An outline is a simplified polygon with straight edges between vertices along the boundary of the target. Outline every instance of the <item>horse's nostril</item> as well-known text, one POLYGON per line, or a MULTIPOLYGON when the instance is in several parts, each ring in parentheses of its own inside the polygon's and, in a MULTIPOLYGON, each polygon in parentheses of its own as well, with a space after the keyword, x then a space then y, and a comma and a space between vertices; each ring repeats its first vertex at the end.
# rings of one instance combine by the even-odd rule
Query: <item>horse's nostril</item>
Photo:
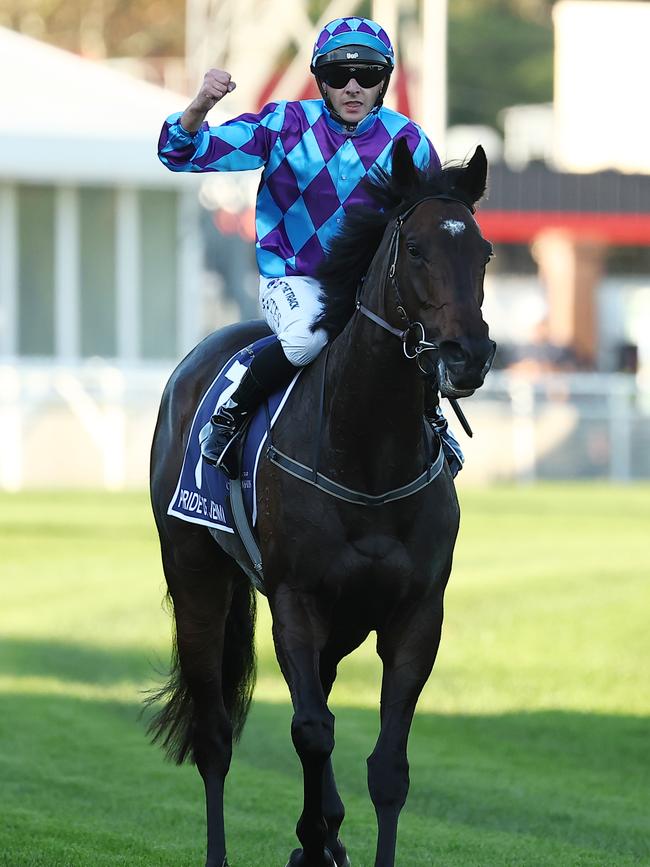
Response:
POLYGON ((468 357, 466 352, 458 342, 454 341, 445 341, 440 344, 440 354, 447 365, 457 365, 466 363, 468 357))

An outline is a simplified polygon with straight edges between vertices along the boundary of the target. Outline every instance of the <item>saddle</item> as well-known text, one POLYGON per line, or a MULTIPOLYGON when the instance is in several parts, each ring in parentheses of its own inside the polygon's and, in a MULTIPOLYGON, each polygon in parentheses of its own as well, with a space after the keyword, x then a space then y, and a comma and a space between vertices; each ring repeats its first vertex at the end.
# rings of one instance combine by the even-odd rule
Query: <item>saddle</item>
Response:
MULTIPOLYGON (((231 482, 219 469, 206 463, 201 456, 200 432, 216 411, 233 393, 256 353, 278 338, 273 335, 263 338, 239 351, 226 362, 206 391, 197 409, 191 425, 179 478, 167 513, 187 522, 198 524, 226 533, 237 533, 240 520, 235 519, 231 502, 231 482)), ((255 485, 257 469, 265 442, 301 372, 297 371, 296 375, 288 385, 267 399, 251 418, 239 444, 241 451, 241 470, 237 485, 241 493, 241 504, 249 524, 252 528, 257 523, 255 485)))

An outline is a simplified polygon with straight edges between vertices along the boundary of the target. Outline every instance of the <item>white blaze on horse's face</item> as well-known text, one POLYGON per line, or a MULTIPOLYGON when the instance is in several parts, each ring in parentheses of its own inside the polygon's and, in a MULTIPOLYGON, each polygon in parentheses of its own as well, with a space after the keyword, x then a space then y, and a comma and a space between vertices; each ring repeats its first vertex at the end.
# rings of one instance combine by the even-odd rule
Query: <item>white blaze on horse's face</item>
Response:
POLYGON ((464 222, 452 219, 447 219, 441 222, 441 229, 445 230, 454 237, 463 233, 466 229, 466 225, 464 222))

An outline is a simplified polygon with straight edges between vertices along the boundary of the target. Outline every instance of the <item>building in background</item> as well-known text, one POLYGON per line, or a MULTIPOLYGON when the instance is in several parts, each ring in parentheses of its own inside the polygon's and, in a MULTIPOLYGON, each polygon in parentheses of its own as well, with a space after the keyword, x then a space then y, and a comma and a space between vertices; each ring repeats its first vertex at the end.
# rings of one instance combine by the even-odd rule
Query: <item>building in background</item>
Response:
MULTIPOLYGON (((210 230, 210 219, 199 201, 199 178, 169 172, 157 160, 156 144, 164 116, 185 106, 187 98, 11 31, 0 28, 0 76, 3 91, 0 124, 0 487, 15 488, 25 483, 122 484, 128 479, 146 480, 146 450, 156 412, 149 379, 159 393, 165 377, 177 360, 211 329, 239 317, 239 306, 222 301, 218 282, 204 255, 202 233, 210 230), (53 461, 51 443, 60 452, 53 461)), ((250 245, 241 240, 226 253, 231 281, 245 281, 241 271, 250 245)))
POLYGON ((0 29, 0 76, 3 82, 3 111, 0 120, 0 358, 36 358, 70 362, 96 357, 128 362, 177 358, 202 336, 201 286, 202 280, 197 228, 200 214, 197 179, 170 174, 156 159, 155 146, 163 116, 183 106, 186 98, 13 32, 0 29))
MULTIPOLYGON (((0 29, 0 70, 4 89, 0 144, 0 489, 57 485, 121 486, 146 484, 149 445, 161 389, 172 366, 203 334, 229 321, 256 316, 253 208, 258 173, 193 175, 170 173, 157 162, 155 146, 163 116, 183 108, 190 98, 0 29), (41 93, 44 79, 51 89, 47 97, 25 105, 25 93, 41 93)), ((496 373, 467 408, 480 433, 467 447, 469 459, 463 479, 557 477, 573 474, 622 478, 650 476, 650 445, 646 437, 650 367, 650 284, 648 262, 650 231, 650 165, 636 162, 648 114, 643 110, 648 74, 637 51, 634 62, 604 63, 602 57, 617 57, 629 27, 649 4, 562 0, 556 6, 556 98, 553 105, 511 107, 503 113, 504 137, 487 128, 466 127, 450 129, 440 150, 448 158, 465 158, 479 142, 486 145, 491 161, 490 191, 477 216, 498 249, 486 283, 486 315, 510 373, 496 373), (593 14, 609 22, 578 46, 593 14), (560 386, 547 385, 545 377, 552 368, 571 379, 560 386), (601 372, 574 378, 573 367, 601 372), (600 114, 591 104, 598 86, 601 98, 600 114), (616 46, 602 45, 607 27, 616 46), (589 149, 602 133, 597 156, 589 149), (581 86, 570 83, 579 71, 581 86)), ((304 0, 266 4, 253 16, 254 0, 235 7, 224 0, 192 0, 195 48, 187 80, 197 80, 209 55, 216 65, 245 67, 246 80, 208 118, 213 124, 279 96, 308 96, 312 83, 305 57, 316 29, 304 0), (287 61, 278 74, 271 61, 286 48, 287 61)), ((421 114, 423 105, 444 107, 444 7, 425 0, 374 0, 371 13, 397 35, 402 57, 389 95, 395 106, 416 116, 440 146, 439 118, 421 114)), ((323 12, 323 20, 359 11, 354 0, 342 10, 335 0, 323 12)))
POLYGON ((647 53, 648 36, 650 32, 650 4, 646 2, 607 2, 602 0, 560 0, 552 9, 555 32, 554 105, 554 162, 560 170, 572 172, 590 172, 608 170, 650 175, 650 113, 647 108, 647 96, 650 91, 650 66, 647 53))
MULTIPOLYGON (((642 46, 650 27, 650 3, 561 0, 552 9, 555 35, 554 102, 548 104, 511 106, 500 113, 503 126, 503 162, 491 167, 489 195, 478 213, 485 232, 499 245, 497 262, 490 275, 496 336, 517 356, 537 339, 543 325, 550 346, 577 360, 578 367, 606 371, 641 369, 650 376, 650 149, 650 114, 643 109, 650 84, 650 68, 642 46), (519 315, 504 316, 508 307, 519 315)), ((481 140, 482 130, 466 129, 460 139, 452 129, 447 140, 461 142, 463 155, 481 140)), ((501 353, 504 364, 510 353, 501 353)))

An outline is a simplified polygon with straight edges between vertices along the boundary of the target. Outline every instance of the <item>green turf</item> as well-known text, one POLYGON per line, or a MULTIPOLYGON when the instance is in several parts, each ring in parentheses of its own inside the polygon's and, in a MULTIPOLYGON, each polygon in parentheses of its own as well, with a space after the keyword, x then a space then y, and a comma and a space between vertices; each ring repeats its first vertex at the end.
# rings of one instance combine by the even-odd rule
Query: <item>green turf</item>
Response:
MULTIPOLYGON (((462 528, 447 601, 445 629, 438 663, 422 698, 410 740, 411 791, 400 825, 398 863, 401 867, 495 865, 650 865, 650 629, 650 487, 554 486, 461 490, 462 528)), ((141 690, 153 684, 152 666, 166 663, 170 620, 161 605, 164 583, 145 495, 42 493, 0 497, 0 865, 58 867, 113 865, 176 867, 202 864, 205 836, 201 782, 194 768, 173 768, 147 743, 138 716, 141 690)), ((260 675, 256 701, 229 777, 226 816, 232 867, 282 867, 295 841, 293 828, 300 809, 301 781, 289 734, 290 711, 270 645, 268 612, 261 601, 259 629, 260 675)), ((354 867, 371 867, 374 850, 374 813, 366 791, 365 762, 377 733, 378 664, 370 641, 343 665, 331 702, 338 718, 335 766, 348 813, 343 833, 354 867)))

